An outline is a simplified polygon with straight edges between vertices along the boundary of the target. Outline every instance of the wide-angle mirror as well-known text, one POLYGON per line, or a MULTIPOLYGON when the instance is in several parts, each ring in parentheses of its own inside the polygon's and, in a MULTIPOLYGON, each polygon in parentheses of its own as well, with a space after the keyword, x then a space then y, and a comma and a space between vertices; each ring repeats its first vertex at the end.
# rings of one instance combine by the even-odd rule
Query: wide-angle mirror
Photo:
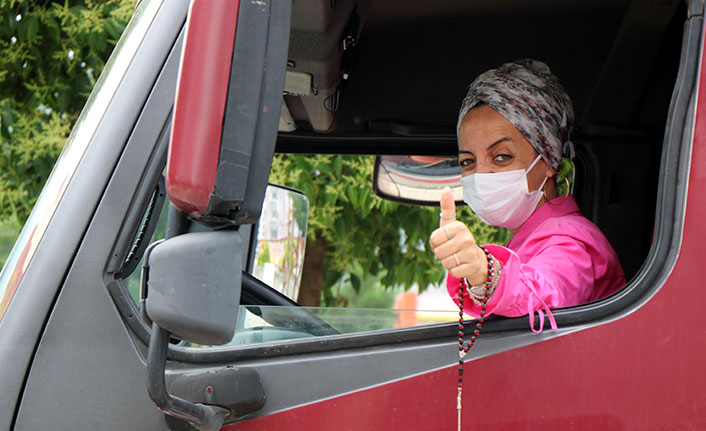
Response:
POLYGON ((401 202, 422 205, 439 205, 440 192, 447 186, 453 190, 455 200, 460 203, 464 200, 460 182, 461 172, 457 157, 419 156, 396 156, 384 155, 375 157, 373 185, 376 194, 385 199, 401 202))
POLYGON ((263 207, 262 214, 258 224, 257 243, 254 262, 252 268, 252 274, 259 279, 296 302, 298 295, 304 260, 309 204, 307 197, 299 191, 271 184, 267 187, 263 207))

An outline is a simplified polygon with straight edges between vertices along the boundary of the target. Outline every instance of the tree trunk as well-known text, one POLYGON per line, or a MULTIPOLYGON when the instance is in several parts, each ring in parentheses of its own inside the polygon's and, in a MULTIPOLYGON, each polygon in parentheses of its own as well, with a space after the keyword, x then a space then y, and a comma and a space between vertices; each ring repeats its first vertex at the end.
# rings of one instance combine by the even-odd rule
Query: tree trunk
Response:
POLYGON ((315 241, 307 239, 303 269, 301 284, 298 296, 298 303, 303 306, 320 306, 321 295, 325 281, 324 255, 328 245, 325 239, 317 231, 317 237, 315 241))

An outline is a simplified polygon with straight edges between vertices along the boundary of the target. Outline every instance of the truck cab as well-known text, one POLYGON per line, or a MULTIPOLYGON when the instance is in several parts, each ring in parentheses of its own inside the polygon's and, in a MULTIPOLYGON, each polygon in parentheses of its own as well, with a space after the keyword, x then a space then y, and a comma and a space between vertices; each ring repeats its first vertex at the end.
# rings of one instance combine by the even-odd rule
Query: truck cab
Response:
POLYGON ((706 130, 703 59, 703 2, 627 0, 441 2, 342 0, 252 1, 142 0, 99 79, 0 276, 0 430, 46 429, 73 430, 438 429, 457 425, 503 429, 658 429, 699 427, 706 422, 703 328, 706 318, 699 305, 706 299, 697 273, 704 256, 706 130), (458 154, 454 124, 466 86, 479 72, 524 56, 543 59, 561 79, 574 102, 577 177, 575 195, 583 213, 603 230, 621 259, 629 284, 619 292, 599 301, 553 311, 559 330, 533 333, 526 317, 490 319, 465 361, 465 394, 461 410, 456 401, 458 316, 402 327, 370 325, 384 311, 301 306, 298 301, 308 206, 305 194, 270 182, 271 166, 286 154, 373 155, 375 188, 388 199, 433 205, 434 199, 382 191, 384 167, 406 155, 449 159, 458 154), (288 291, 257 272, 258 249, 272 220, 286 224, 296 260, 285 272, 293 280, 288 291))

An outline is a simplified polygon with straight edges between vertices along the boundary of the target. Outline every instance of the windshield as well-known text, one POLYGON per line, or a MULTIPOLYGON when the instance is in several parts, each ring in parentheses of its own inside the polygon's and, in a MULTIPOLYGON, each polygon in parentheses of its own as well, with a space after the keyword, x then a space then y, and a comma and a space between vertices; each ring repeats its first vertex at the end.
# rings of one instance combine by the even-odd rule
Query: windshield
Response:
POLYGON ((10 302, 63 195, 72 176, 76 169, 124 74, 136 52, 161 4, 161 0, 143 1, 135 12, 123 35, 117 44, 62 151, 52 172, 17 240, 0 275, 0 321, 9 306, 10 302))

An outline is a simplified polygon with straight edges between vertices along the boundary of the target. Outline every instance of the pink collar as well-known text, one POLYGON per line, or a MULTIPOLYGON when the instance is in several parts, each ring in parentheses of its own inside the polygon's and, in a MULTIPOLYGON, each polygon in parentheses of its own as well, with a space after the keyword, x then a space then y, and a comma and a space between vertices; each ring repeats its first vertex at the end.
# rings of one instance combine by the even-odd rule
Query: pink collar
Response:
POLYGON ((549 218, 564 216, 575 213, 580 215, 580 211, 572 195, 569 195, 556 198, 550 201, 545 203, 535 210, 506 245, 509 249, 515 249, 521 246, 530 234, 540 225, 549 218))
MULTIPOLYGON (((511 249, 515 249, 519 248, 533 231, 545 221, 551 218, 564 216, 572 214, 576 214, 580 215, 580 211, 573 197, 569 195, 566 197, 559 197, 540 206, 527 220, 520 228, 516 234, 508 242, 506 246, 511 249)), ((532 297, 528 303, 528 314, 532 331, 539 334, 543 329, 544 323, 544 313, 546 313, 553 330, 557 331, 557 325, 553 315, 547 305, 532 287, 530 288, 534 296, 542 305, 538 312, 540 324, 538 329, 534 329, 534 307, 532 297)))

